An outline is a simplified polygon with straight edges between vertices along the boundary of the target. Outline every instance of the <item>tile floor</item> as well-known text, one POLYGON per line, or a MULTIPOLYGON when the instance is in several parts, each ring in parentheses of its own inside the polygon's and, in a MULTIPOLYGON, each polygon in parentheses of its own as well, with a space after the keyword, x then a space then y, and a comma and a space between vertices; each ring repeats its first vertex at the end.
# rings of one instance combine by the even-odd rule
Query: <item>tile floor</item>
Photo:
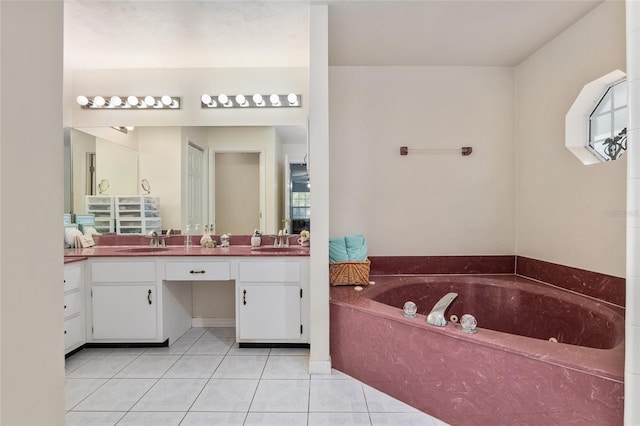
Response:
POLYGON ((66 359, 66 422, 67 426, 116 425, 192 426, 197 425, 418 425, 440 426, 444 423, 335 370, 329 375, 308 375, 308 349, 240 349, 235 342, 235 328, 192 328, 169 348, 84 349, 66 359))

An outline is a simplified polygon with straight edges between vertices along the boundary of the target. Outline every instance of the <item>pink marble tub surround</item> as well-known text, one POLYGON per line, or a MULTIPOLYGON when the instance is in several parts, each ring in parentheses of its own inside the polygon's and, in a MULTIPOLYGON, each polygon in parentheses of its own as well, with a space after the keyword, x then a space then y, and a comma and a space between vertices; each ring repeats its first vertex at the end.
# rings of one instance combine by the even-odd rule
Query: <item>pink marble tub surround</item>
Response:
POLYGON ((85 260, 88 258, 86 257, 78 256, 80 257, 64 257, 64 264, 72 263, 85 260))
POLYGON ((539 260, 518 256, 516 260, 516 274, 551 284, 624 307, 626 288, 625 279, 613 276, 539 260))
MULTIPOLYGON (((459 331, 459 326, 451 323, 443 328, 426 325, 424 313, 413 319, 404 318, 401 309, 383 304, 367 297, 385 291, 384 287, 398 279, 407 280, 415 277, 377 277, 376 285, 367 287, 363 292, 355 292, 352 287, 331 287, 331 358, 336 368, 439 418, 456 425, 513 424, 545 425, 563 423, 584 424, 622 424, 624 346, 622 342, 612 349, 599 349, 551 342, 485 329, 479 324, 479 333, 470 336, 459 331)), ((514 276, 482 277, 506 280, 508 286, 517 286, 530 280, 514 276)), ((584 297, 589 303, 599 303, 584 297)))
POLYGON ((515 255, 494 255, 478 256, 470 255, 468 256, 368 256, 371 262, 370 271, 371 275, 404 274, 513 274, 515 270, 515 255))

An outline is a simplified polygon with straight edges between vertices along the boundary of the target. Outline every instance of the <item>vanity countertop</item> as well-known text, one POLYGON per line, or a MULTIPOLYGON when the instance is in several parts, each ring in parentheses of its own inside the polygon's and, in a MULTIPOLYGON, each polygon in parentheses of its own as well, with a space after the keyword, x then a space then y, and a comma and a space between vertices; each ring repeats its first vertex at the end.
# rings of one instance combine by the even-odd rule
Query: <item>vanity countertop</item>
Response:
POLYGON ((225 248, 220 247, 212 248, 206 248, 198 246, 193 246, 188 248, 183 246, 169 246, 162 248, 152 248, 140 245, 130 246, 122 245, 124 246, 108 245, 110 246, 96 246, 88 248, 73 248, 64 250, 65 264, 72 259, 96 257, 146 257, 150 256, 155 257, 178 256, 227 256, 244 257, 303 256, 309 256, 309 247, 294 246, 290 247, 278 248, 264 245, 258 248, 252 248, 251 246, 241 245, 232 246, 225 248))

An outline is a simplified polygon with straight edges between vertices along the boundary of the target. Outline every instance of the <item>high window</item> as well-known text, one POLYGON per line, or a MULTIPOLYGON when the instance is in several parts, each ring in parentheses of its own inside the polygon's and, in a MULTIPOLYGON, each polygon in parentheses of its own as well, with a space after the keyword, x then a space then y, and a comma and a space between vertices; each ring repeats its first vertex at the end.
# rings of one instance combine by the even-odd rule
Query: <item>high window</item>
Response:
POLYGON ((588 118, 589 134, 588 147, 593 152, 603 161, 608 161, 618 159, 623 154, 626 149, 627 105, 627 86, 626 79, 606 87, 605 92, 588 118))

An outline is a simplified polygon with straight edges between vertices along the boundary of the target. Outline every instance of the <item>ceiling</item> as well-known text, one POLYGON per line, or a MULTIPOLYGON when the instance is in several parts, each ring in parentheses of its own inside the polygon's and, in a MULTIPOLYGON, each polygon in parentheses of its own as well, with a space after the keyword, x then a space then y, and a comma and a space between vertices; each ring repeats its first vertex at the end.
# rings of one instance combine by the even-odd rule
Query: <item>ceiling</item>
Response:
MULTIPOLYGON (((308 5, 320 2, 299 0, 186 1, 149 0, 125 1, 65 0, 65 67, 70 68, 264 67, 307 67, 309 58, 309 18, 308 5)), ((445 66, 515 66, 604 0, 444 0, 382 1, 334 0, 322 2, 329 4, 329 61, 331 66, 445 66)))

